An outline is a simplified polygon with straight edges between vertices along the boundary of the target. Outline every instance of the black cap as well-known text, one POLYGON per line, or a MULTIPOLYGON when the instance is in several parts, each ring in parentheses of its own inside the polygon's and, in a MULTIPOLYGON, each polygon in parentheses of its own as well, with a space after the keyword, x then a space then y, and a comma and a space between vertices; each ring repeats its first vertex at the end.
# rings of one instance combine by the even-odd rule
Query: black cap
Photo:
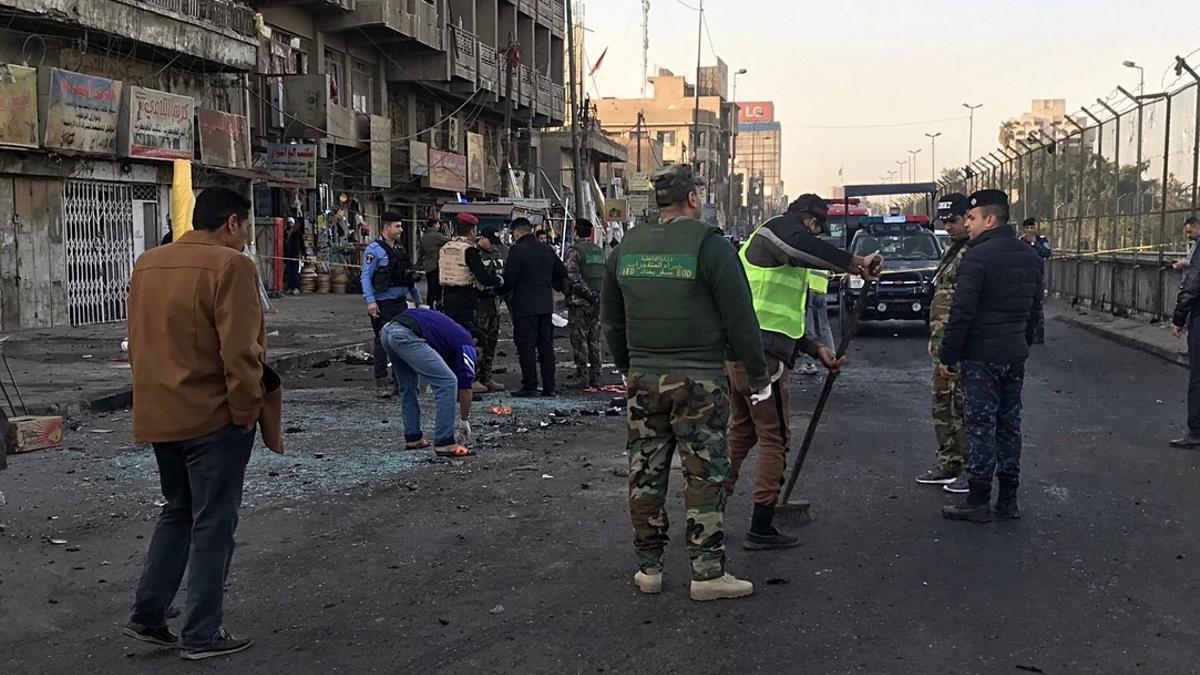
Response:
POLYGON ((788 210, 805 214, 815 218, 824 224, 828 214, 828 206, 827 202, 816 194, 807 193, 801 195, 789 206, 788 210))
POLYGON ((399 223, 403 221, 403 217, 399 213, 388 211, 382 214, 380 218, 382 223, 399 223))
POLYGON ((1002 191, 993 189, 986 189, 975 192, 971 195, 968 202, 970 208, 989 206, 1008 206, 1008 197, 1006 193, 1002 191))
POLYGON ((952 193, 940 197, 937 203, 936 214, 939 219, 950 220, 954 218, 964 216, 969 209, 967 196, 960 193, 952 193))

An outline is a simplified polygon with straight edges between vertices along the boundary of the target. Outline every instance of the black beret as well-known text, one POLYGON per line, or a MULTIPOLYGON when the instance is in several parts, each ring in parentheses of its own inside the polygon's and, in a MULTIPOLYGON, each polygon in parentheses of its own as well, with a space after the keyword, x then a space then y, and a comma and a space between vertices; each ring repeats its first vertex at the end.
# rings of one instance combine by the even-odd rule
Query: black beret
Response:
POLYGON ((1002 191, 993 189, 986 189, 975 192, 971 195, 968 202, 970 208, 989 206, 1008 206, 1008 197, 1006 193, 1002 191))

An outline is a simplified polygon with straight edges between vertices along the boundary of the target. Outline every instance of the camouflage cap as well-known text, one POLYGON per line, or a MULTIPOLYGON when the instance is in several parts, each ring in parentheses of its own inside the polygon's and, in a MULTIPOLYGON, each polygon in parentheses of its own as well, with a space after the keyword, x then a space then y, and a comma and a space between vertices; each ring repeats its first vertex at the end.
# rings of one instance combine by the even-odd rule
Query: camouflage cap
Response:
POLYGON ((657 202, 661 204, 679 202, 685 200, 688 194, 704 184, 703 178, 695 176, 690 164, 674 164, 663 168, 651 175, 651 181, 654 187, 657 202))

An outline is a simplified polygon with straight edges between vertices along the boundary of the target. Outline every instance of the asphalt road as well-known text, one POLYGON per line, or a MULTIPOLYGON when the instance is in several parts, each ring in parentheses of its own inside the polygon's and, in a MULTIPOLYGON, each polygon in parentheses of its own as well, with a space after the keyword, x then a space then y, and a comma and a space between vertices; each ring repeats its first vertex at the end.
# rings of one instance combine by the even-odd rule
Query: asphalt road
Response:
MULTIPOLYGON (((734 496, 728 516, 730 570, 758 584, 752 598, 703 604, 688 600, 680 477, 674 474, 670 504, 676 538, 668 553, 666 590, 660 597, 639 596, 630 581, 634 566, 624 494, 623 423, 602 415, 608 396, 579 394, 552 402, 518 402, 512 418, 480 412, 481 454, 460 463, 435 463, 398 450, 395 405, 368 397, 368 368, 336 364, 289 383, 289 455, 278 459, 259 451, 252 460, 227 605, 226 625, 258 642, 244 654, 194 665, 119 636, 156 510, 155 474, 149 453, 128 442, 128 413, 90 420, 70 437, 68 450, 15 457, 0 478, 8 503, 0 511, 0 650, 3 673, 124 672, 547 672, 969 672, 973 673, 1200 672, 1200 453, 1170 449, 1165 440, 1180 432, 1186 371, 1055 322, 1030 362, 1025 389, 1024 520, 983 525, 945 521, 937 512, 951 497, 912 481, 933 460, 923 326, 872 326, 857 340, 802 478, 802 493, 815 503, 816 521, 802 529, 803 547, 782 552, 744 552, 739 545, 751 510, 747 492, 734 496)), ((793 424, 801 430, 821 382, 794 376, 793 424)))

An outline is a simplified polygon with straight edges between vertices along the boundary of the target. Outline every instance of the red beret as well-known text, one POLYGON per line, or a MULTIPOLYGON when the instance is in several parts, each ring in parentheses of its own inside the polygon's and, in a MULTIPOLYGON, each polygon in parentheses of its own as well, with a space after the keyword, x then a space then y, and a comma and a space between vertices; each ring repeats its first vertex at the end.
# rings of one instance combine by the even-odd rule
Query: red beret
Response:
POLYGON ((469 213, 460 213, 455 217, 459 223, 466 225, 472 225, 476 226, 480 223, 477 217, 469 213))

